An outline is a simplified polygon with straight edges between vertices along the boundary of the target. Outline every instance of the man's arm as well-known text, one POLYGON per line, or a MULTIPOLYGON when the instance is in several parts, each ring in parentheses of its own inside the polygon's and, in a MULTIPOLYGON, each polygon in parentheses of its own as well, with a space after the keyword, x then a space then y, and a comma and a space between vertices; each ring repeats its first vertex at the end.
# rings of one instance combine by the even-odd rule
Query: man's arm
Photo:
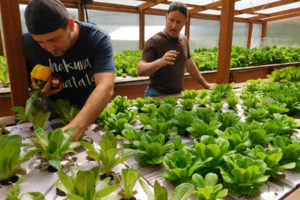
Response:
POLYGON ((179 52, 178 52, 174 50, 169 50, 171 51, 166 52, 163 57, 160 58, 151 62, 147 62, 143 60, 140 60, 137 67, 137 72, 139 76, 147 76, 151 75, 158 70, 163 67, 167 65, 173 65, 179 52))
POLYGON ((103 72, 101 73, 96 73, 94 76, 96 87, 90 95, 87 100, 85 104, 78 114, 76 116, 70 123, 63 127, 63 131, 64 130, 71 127, 75 127, 75 133, 74 131, 73 141, 77 141, 84 132, 89 125, 92 124, 106 106, 113 94, 114 84, 114 73, 110 72, 103 72))
POLYGON ((206 89, 209 89, 210 87, 210 85, 204 78, 201 74, 201 73, 198 69, 196 65, 192 59, 193 58, 189 58, 186 63, 186 67, 188 71, 192 77, 194 79, 206 89))

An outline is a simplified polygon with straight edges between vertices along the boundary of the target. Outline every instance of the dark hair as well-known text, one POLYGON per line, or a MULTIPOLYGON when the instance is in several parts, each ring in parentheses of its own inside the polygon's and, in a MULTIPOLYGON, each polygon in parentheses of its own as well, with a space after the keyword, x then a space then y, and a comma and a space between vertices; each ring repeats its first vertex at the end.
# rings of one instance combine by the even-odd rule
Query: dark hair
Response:
POLYGON ((184 3, 180 2, 174 2, 170 4, 168 11, 169 14, 170 12, 178 10, 179 11, 186 17, 187 17, 188 10, 186 5, 184 3))

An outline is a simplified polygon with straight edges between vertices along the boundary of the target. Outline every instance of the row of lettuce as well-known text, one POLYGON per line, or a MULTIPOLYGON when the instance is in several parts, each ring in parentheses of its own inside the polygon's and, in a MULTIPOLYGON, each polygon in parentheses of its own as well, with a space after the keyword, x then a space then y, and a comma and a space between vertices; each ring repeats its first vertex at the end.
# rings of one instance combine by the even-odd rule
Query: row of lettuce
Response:
MULTIPOLYGON (((231 68, 240 67, 255 66, 269 64, 274 64, 296 62, 300 62, 300 48, 292 47, 288 47, 266 46, 262 48, 254 48, 250 49, 242 47, 236 46, 232 47, 231 60, 231 68)), ((136 77, 137 75, 137 65, 142 55, 142 51, 132 51, 129 50, 114 54, 115 60, 116 72, 116 76, 120 76, 125 77, 129 76, 136 77)), ((192 53, 192 57, 194 61, 200 70, 216 70, 218 63, 218 47, 209 49, 203 48, 195 49, 192 53)), ((8 76, 8 72, 5 57, 0 56, 0 81, 3 86, 7 86, 9 82, 8 76)))
MULTIPOLYGON (((0 180, 6 179, 16 172, 25 172, 19 169, 19 164, 23 162, 36 153, 51 166, 59 170, 60 182, 56 183, 57 187, 65 192, 68 198, 89 195, 101 198, 120 187, 118 180, 122 180, 121 192, 108 199, 119 198, 129 199, 128 197, 134 195, 134 186, 141 174, 133 169, 124 169, 113 185, 106 187, 108 179, 103 180, 102 187, 97 186, 95 178, 102 174, 111 175, 113 167, 125 161, 131 156, 138 162, 144 165, 152 165, 164 167, 165 171, 162 176, 179 187, 172 196, 180 195, 180 199, 187 199, 191 194, 200 199, 208 200, 224 198, 229 193, 235 196, 242 196, 253 197, 260 194, 260 187, 271 178, 277 179, 284 178, 286 169, 300 172, 300 139, 298 135, 300 108, 300 72, 299 68, 290 67, 275 71, 269 76, 270 80, 249 80, 240 91, 233 90, 233 84, 222 84, 214 86, 211 91, 205 90, 187 90, 183 92, 183 97, 179 99, 170 96, 163 99, 147 97, 131 100, 126 97, 119 96, 113 99, 110 105, 99 116, 97 123, 107 130, 105 136, 95 146, 87 142, 83 141, 72 143, 73 128, 65 131, 58 129, 46 133, 44 129, 51 114, 43 107, 40 97, 32 96, 27 102, 26 108, 18 107, 13 108, 18 112, 17 117, 24 121, 30 121, 35 128, 35 137, 31 138, 34 149, 20 156, 20 136, 0 136, 0 142, 4 148, 0 148, 0 180), (89 158, 98 163, 97 167, 89 171, 84 171, 77 168, 71 168, 72 177, 68 177, 62 170, 61 162, 67 152, 73 152, 78 145, 84 145, 89 158), (83 191, 74 188, 81 184, 80 180, 93 183, 88 186, 89 190, 83 191), (117 140, 122 140, 124 144, 122 148, 117 148, 117 140), (187 142, 181 139, 193 138, 187 142), (18 145, 12 142, 18 141, 18 145)), ((53 103, 62 123, 68 123, 78 113, 78 108, 63 100, 53 103)), ((143 188, 150 199, 166 199, 166 189, 156 182, 154 188, 154 193, 141 181, 143 188)))

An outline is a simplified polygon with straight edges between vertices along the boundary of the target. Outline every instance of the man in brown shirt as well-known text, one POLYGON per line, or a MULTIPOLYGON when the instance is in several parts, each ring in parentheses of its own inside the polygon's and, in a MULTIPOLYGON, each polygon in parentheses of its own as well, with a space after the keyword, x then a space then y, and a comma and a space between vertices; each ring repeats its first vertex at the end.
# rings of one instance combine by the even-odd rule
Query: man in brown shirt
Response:
POLYGON ((196 65, 191 58, 188 39, 184 35, 180 35, 180 32, 187 20, 187 8, 185 4, 178 2, 173 2, 170 6, 166 15, 166 26, 164 30, 154 35, 146 42, 142 57, 138 65, 137 71, 139 76, 150 76, 150 83, 145 93, 145 96, 161 96, 163 95, 180 93, 183 89, 184 74, 185 66, 192 77, 205 88, 210 88, 209 84, 202 76, 196 65))

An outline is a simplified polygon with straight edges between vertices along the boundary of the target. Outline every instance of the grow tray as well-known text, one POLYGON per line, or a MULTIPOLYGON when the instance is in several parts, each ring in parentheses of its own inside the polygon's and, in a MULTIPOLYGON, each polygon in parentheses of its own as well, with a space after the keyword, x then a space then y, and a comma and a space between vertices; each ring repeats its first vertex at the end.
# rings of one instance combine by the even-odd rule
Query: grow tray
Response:
MULTIPOLYGON (((27 174, 23 176, 26 179, 20 185, 20 194, 30 192, 41 192, 47 200, 60 200, 66 198, 56 194, 56 188, 54 183, 59 181, 57 173, 51 173, 47 171, 42 171, 37 168, 38 162, 35 156, 21 166, 26 169, 27 174)), ((255 198, 250 198, 253 200, 280 200, 286 198, 286 196, 298 188, 300 183, 300 173, 296 173, 285 169, 286 178, 279 180, 271 179, 264 184, 261 188, 261 194, 255 198)), ((155 180, 159 180, 160 184, 166 187, 169 195, 173 193, 174 187, 172 183, 164 179, 161 175, 165 170, 164 165, 154 166, 143 166, 137 162, 131 156, 125 163, 141 173, 141 179, 153 188, 155 180)), ((11 134, 21 134, 23 138, 23 143, 30 142, 26 137, 30 135, 31 131, 30 129, 31 125, 30 123, 21 123, 23 124, 7 127, 11 134)), ((94 140, 94 144, 101 139, 105 132, 104 129, 93 123, 86 131, 86 135, 94 140)), ((84 150, 76 155, 77 159, 76 164, 79 168, 86 170, 96 166, 96 162, 86 160, 86 154, 84 150)), ((148 199, 138 182, 137 181, 136 190, 139 192, 134 196, 139 200, 144 200, 148 199)), ((11 186, 2 186, 0 189, 0 200, 4 200, 8 193, 11 186)), ((250 200, 246 198, 242 197, 237 198, 229 194, 223 199, 228 200, 250 200)), ((57 127, 57 122, 54 120, 48 123, 47 127, 52 129, 57 127)), ((120 173, 121 169, 125 167, 123 164, 120 164, 113 169, 114 172, 120 173)), ((183 137, 182 140, 185 143, 192 144, 192 139, 188 137, 183 137)), ((68 173, 69 171, 68 163, 64 163, 64 171, 68 173)), ((290 194, 289 196, 289 200, 296 200, 290 194)), ((25 196, 21 199, 30 199, 25 196)), ((122 141, 117 144, 122 146, 122 141)), ((25 151, 24 147, 22 150, 25 151)))

